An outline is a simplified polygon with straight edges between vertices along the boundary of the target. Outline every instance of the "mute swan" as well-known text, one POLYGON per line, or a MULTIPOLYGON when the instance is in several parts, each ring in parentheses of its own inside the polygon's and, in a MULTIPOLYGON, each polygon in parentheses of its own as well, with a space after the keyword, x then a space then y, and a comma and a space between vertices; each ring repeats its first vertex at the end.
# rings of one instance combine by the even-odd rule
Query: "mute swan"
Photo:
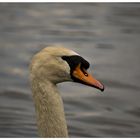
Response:
POLYGON ((64 113, 63 102, 61 97, 57 89, 57 88, 56 84, 61 82, 70 81, 78 82, 86 85, 94 87, 103 91, 105 86, 95 79, 89 74, 85 71, 89 68, 89 63, 83 58, 78 54, 73 51, 66 48, 60 47, 46 47, 34 56, 30 65, 30 77, 33 96, 37 118, 37 122, 39 134, 42 137, 68 137, 67 125, 66 122, 64 113))

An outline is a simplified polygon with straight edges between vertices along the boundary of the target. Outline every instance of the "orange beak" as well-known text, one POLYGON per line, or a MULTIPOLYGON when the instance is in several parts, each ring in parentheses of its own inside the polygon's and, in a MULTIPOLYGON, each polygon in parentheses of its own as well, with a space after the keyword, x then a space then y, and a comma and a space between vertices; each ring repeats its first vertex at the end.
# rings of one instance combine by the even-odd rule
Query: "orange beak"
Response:
POLYGON ((72 74, 74 78, 75 78, 77 82, 83 83, 83 84, 91 86, 101 90, 102 91, 104 91, 104 85, 102 84, 97 80, 93 77, 91 76, 93 75, 88 74, 86 70, 84 69, 81 70, 80 65, 81 67, 80 63, 73 72, 72 74))

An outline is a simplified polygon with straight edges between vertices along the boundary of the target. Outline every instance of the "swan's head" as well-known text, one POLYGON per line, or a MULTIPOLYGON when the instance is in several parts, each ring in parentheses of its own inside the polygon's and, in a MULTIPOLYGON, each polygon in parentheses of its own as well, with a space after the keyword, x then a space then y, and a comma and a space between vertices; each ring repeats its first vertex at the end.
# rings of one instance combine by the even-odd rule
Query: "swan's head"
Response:
POLYGON ((43 81, 49 81, 55 84, 66 81, 71 81, 81 83, 90 86, 94 87, 101 90, 102 92, 104 89, 104 88, 103 84, 102 84, 91 75, 87 72, 87 70, 89 67, 89 63, 82 57, 78 54, 73 51, 66 48, 60 47, 46 47, 46 48, 42 50, 33 57, 31 65, 31 78, 36 78, 43 81))

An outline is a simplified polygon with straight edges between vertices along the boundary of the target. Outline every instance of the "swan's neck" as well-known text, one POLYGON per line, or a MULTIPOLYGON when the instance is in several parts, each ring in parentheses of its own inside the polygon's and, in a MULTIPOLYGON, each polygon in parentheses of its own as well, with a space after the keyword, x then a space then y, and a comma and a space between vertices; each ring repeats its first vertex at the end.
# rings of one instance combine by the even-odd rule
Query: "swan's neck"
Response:
POLYGON ((56 85, 55 85, 48 81, 42 82, 36 80, 32 80, 32 84, 33 96, 35 102, 35 106, 37 117, 37 123, 39 131, 40 136, 45 137, 68 137, 67 127, 64 113, 63 102, 59 93, 58 92, 56 85))

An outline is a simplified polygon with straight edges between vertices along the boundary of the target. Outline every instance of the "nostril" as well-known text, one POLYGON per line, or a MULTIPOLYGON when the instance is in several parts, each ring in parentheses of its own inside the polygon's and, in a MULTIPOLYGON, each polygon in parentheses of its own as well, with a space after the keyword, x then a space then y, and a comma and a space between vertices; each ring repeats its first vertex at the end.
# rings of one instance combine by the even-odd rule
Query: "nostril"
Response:
POLYGON ((83 74, 87 77, 89 75, 86 73, 83 74))
POLYGON ((81 68, 82 71, 85 76, 88 77, 88 74, 84 68, 81 68))

